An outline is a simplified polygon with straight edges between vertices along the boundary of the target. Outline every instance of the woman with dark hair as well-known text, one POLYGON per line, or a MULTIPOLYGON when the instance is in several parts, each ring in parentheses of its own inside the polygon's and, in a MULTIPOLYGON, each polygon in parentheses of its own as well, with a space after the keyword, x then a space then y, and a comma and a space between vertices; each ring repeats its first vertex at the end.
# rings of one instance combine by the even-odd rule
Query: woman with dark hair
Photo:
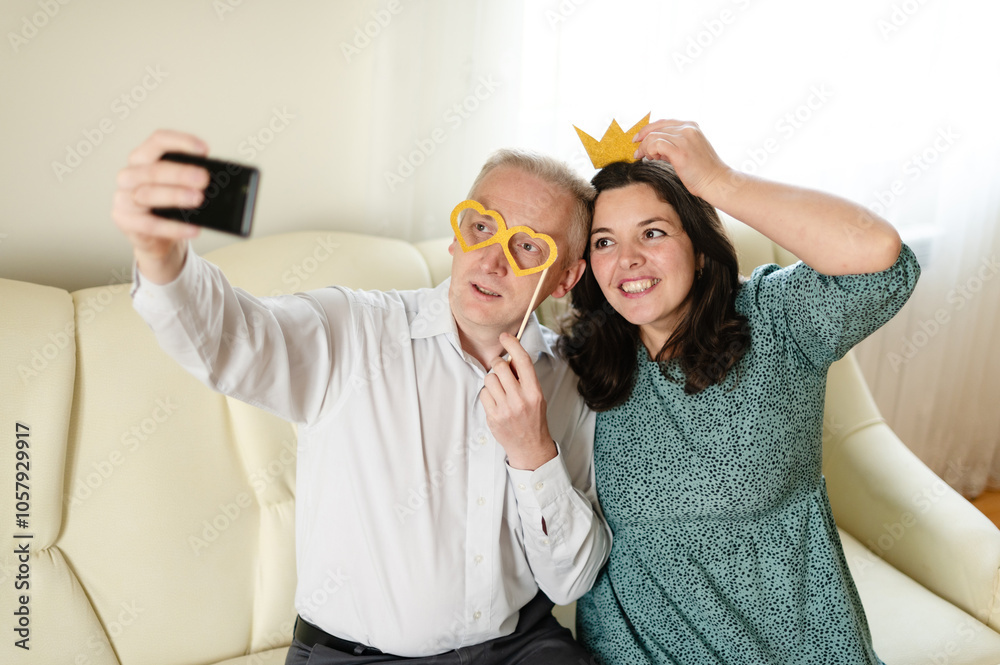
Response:
POLYGON ((598 191, 584 277, 572 291, 576 318, 562 344, 589 405, 599 412, 594 448, 598 496, 614 537, 611 557, 593 589, 577 605, 578 638, 605 665, 655 663, 691 665, 809 663, 877 664, 865 615, 845 561, 821 473, 821 443, 826 374, 830 364, 891 318, 908 299, 920 272, 916 261, 890 224, 842 198, 735 173, 721 161, 696 124, 661 119, 638 133, 637 162, 608 164, 592 181, 598 191), (803 260, 791 267, 761 266, 741 282, 735 253, 715 209, 744 222, 803 260))

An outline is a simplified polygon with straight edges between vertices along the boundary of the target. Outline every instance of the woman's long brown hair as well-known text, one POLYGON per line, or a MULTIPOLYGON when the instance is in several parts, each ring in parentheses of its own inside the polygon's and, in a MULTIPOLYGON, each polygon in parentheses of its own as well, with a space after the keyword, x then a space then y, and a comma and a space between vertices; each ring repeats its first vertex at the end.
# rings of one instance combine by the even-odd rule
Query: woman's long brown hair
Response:
MULTIPOLYGON (((746 319, 735 311, 735 300, 740 284, 737 256, 714 207, 687 191, 671 166, 661 161, 638 161, 633 163, 617 162, 604 168, 591 180, 598 193, 638 183, 649 185, 661 200, 673 207, 693 245, 695 256, 704 256, 704 264, 685 300, 686 314, 655 357, 666 377, 666 361, 677 359, 685 376, 685 393, 694 394, 724 380, 747 350, 750 340, 746 319)), ((632 392, 637 364, 637 347, 640 343, 638 327, 628 322, 612 308, 600 288, 590 266, 590 242, 584 255, 589 263, 584 275, 572 291, 574 314, 569 333, 560 340, 560 347, 580 379, 579 390, 589 406, 596 411, 608 410, 626 401, 632 392)))

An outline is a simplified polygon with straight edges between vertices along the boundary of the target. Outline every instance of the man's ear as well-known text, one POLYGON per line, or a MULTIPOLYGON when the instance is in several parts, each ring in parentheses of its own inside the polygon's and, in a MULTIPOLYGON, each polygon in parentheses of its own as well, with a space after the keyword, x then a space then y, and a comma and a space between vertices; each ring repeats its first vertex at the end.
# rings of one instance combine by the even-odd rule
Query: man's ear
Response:
POLYGON ((449 254, 453 257, 454 257, 457 244, 457 238, 453 237, 453 241, 449 244, 448 249, 449 254))
POLYGON ((564 269, 555 288, 550 295, 556 298, 560 298, 566 295, 580 279, 583 275, 587 265, 585 259, 578 259, 575 263, 569 267, 564 269))

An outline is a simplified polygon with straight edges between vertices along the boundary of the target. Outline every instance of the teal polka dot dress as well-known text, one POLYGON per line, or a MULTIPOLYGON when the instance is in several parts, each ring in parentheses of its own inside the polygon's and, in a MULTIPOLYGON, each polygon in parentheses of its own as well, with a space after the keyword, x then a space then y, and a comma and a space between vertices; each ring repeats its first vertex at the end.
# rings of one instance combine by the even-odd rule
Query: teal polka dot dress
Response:
POLYGON ((682 374, 676 362, 666 365, 675 382, 667 380, 640 344, 636 384, 627 403, 598 415, 595 446, 596 479, 600 503, 614 535, 611 557, 593 589, 577 603, 578 639, 605 665, 674 664, 678 665, 877 664, 865 615, 844 557, 821 472, 821 445, 826 376, 829 365, 891 318, 902 307, 916 284, 920 267, 906 245, 894 265, 882 273, 827 277, 800 263, 783 269, 773 264, 758 268, 737 294, 737 310, 750 321, 751 343, 735 374, 696 395, 684 395, 682 374))

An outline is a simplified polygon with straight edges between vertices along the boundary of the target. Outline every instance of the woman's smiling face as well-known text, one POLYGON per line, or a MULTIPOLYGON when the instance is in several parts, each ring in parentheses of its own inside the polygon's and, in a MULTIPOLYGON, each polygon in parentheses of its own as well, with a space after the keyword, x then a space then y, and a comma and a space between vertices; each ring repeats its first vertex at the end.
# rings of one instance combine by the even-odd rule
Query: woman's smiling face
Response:
POLYGON ((590 243, 590 264, 595 277, 609 303, 630 323, 639 326, 641 339, 652 355, 656 354, 676 327, 688 307, 687 299, 701 260, 695 256, 693 245, 673 207, 659 198, 652 187, 641 182, 623 187, 601 191, 596 200, 590 243))

